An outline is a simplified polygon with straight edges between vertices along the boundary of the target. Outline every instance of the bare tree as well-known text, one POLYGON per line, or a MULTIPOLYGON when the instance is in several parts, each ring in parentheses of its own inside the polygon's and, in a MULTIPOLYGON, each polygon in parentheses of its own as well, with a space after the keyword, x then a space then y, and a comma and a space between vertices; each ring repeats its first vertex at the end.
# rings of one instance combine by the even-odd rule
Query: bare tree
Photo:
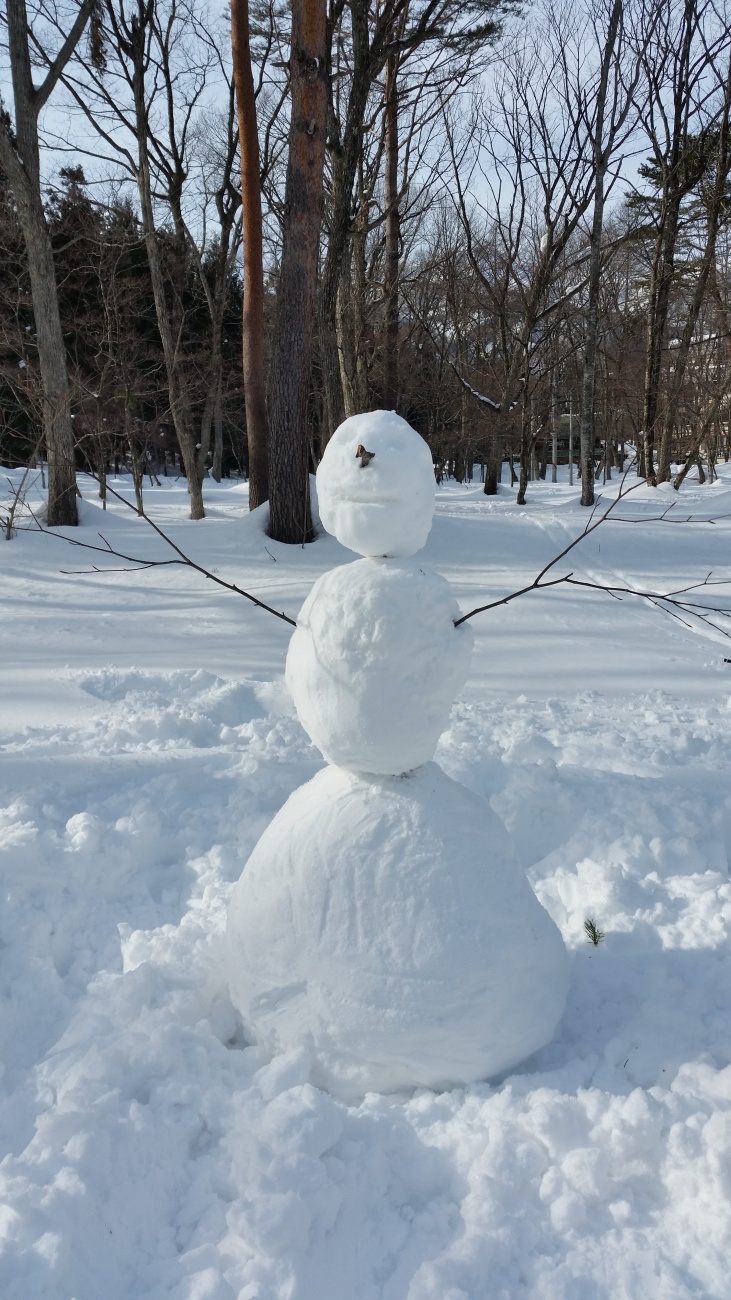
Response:
MULTIPOLYGON (((223 346, 224 320, 231 281, 242 240, 242 198, 235 177, 239 154, 234 87, 225 67, 221 66, 222 79, 226 88, 226 105, 222 112, 204 114, 198 124, 196 140, 201 190, 199 228, 196 236, 185 221, 188 253, 196 269, 210 317, 210 352, 202 369, 206 391, 201 418, 197 465, 199 477, 203 478, 210 458, 212 478, 220 482, 223 450, 222 438, 223 346), (211 455, 211 432, 215 435, 211 455), (209 209, 213 215, 212 223, 208 219, 209 209)), ((253 508, 257 501, 251 500, 252 446, 256 462, 257 430, 247 415, 250 481, 250 503, 253 508)), ((220 57, 213 33, 205 31, 202 35, 220 57)), ((246 364, 246 303, 245 299, 243 360, 246 364)), ((248 404, 247 372, 244 364, 245 396, 248 404)), ((263 349, 263 322, 261 332, 263 349)))
POLYGON ((593 20, 593 31, 600 58, 595 87, 586 94, 587 114, 587 133, 593 153, 594 171, 593 209, 589 241, 588 298, 586 305, 580 428, 581 504, 590 507, 594 502, 594 482, 596 377, 604 216, 608 194, 621 173, 622 158, 610 175, 615 152, 634 128, 640 104, 638 93, 641 66, 639 58, 629 56, 625 32, 626 5, 623 0, 613 0, 610 7, 593 20))
POLYGON ((88 151, 105 157, 135 180, 169 392, 169 404, 187 478, 193 520, 205 517, 197 450, 198 445, 184 345, 186 318, 184 294, 190 238, 184 214, 185 187, 189 172, 189 147, 197 111, 213 57, 210 46, 200 40, 195 7, 184 0, 145 0, 106 0, 106 60, 99 70, 78 64, 63 78, 77 106, 95 131, 99 144, 88 151), (161 229, 155 212, 162 200, 173 231, 161 229))
MULTIPOLYGON (((681 395, 702 310, 710 285, 717 291, 717 251, 719 232, 729 220, 728 191, 731 172, 731 57, 727 64, 722 94, 723 99, 718 130, 708 142, 709 157, 705 174, 699 185, 698 196, 702 223, 705 228, 695 272, 693 291, 687 304, 683 329, 673 353, 672 372, 666 404, 659 460, 659 474, 662 479, 669 473, 672 440, 678 417, 681 395)), ((688 453, 686 465, 690 465, 693 455, 699 448, 707 431, 705 419, 688 453)), ((688 468, 677 475, 673 484, 678 488, 688 468)))
MULTIPOLYGON (((717 53, 727 47, 728 31, 711 0, 684 0, 680 5, 664 0, 652 18, 652 31, 640 34, 643 69, 648 88, 648 108, 645 121, 647 137, 652 151, 652 167, 659 183, 649 293, 643 415, 644 457, 643 471, 649 484, 655 486, 658 480, 653 457, 659 420, 660 381, 682 205, 704 175, 708 159, 707 139, 716 130, 716 114, 707 106, 707 78, 717 53)), ((660 465, 660 479, 669 479, 669 460, 660 465)))
POLYGON ((263 246, 260 162, 256 96, 251 59, 248 0, 231 0, 232 54, 238 113, 238 127, 241 155, 241 182, 243 209, 244 283, 243 328, 243 360, 249 463, 249 492, 250 508, 255 508, 268 498, 268 431, 264 353, 264 291, 263 246))
POLYGON ((325 0, 293 0, 290 55, 291 106, 281 259, 275 324, 268 383, 270 532, 274 539, 289 543, 303 543, 311 539, 312 529, 309 498, 307 417, 313 325, 316 300, 326 122, 325 44, 326 40, 325 0))
MULTIPOLYGON (((400 269, 423 238, 422 223, 443 187, 444 144, 441 135, 441 107, 445 98, 461 93, 468 78, 475 77, 482 61, 471 45, 462 55, 447 58, 441 48, 392 54, 387 61, 384 82, 374 82, 354 187, 351 223, 338 288, 336 323, 337 351, 346 417, 375 405, 397 407, 401 348, 408 337, 408 324, 401 315, 400 269)), ((330 430, 325 422, 321 440, 325 442, 330 430)))
POLYGON ((27 252, 43 390, 43 421, 48 460, 48 518, 51 525, 77 525, 77 517, 74 445, 68 378, 52 248, 42 202, 38 118, 81 39, 92 12, 96 0, 81 0, 55 56, 46 51, 30 25, 25 0, 7 0, 8 45, 14 100, 14 127, 0 100, 0 162, 13 190, 27 252), (37 88, 33 81, 31 50, 47 71, 37 88))
MULTIPOLYGON (((490 402, 494 415, 493 452, 485 482, 485 494, 495 494, 502 448, 510 441, 515 411, 539 366, 547 373, 549 364, 542 360, 562 306, 587 287, 586 251, 579 246, 580 226, 594 196, 594 162, 587 134, 585 100, 576 78, 581 77, 566 51, 565 41, 573 35, 551 17, 517 42, 495 79, 492 105, 477 104, 465 138, 460 144, 454 122, 446 118, 455 182, 455 199, 464 230, 468 259, 494 319, 493 366, 497 391, 490 402), (485 198, 471 198, 467 186, 479 179, 485 198)), ((529 422, 522 420, 521 456, 530 457, 529 422)))
POLYGON ((398 398, 398 338, 399 316, 398 291, 400 221, 399 216, 399 194, 398 81, 399 53, 389 54, 386 65, 385 98, 385 172, 384 195, 385 213, 384 304, 385 328, 384 332, 385 354, 383 401, 385 409, 396 409, 398 398))
MULTIPOLYGON (((373 11, 366 0, 331 0, 328 22, 328 150, 330 166, 327 218, 327 245, 322 270, 319 298, 319 327, 326 430, 332 432, 345 415, 337 335, 337 302, 340 283, 347 261, 348 244, 353 223, 353 192, 369 120, 367 109, 371 90, 391 59, 391 82, 395 92, 395 75, 399 60, 431 43, 461 50, 490 41, 498 29, 498 5, 492 0, 390 0, 373 11)), ((390 135, 392 156, 398 149, 393 113, 396 103, 391 95, 390 135)), ((395 218, 393 201, 390 214, 395 218)))

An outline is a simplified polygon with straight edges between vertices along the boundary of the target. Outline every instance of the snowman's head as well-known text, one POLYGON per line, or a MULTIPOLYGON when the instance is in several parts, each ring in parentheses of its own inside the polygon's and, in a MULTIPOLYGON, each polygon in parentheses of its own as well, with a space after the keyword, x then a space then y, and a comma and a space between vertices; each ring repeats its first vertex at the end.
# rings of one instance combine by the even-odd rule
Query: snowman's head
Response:
POLYGON ((387 556, 402 557, 412 555, 423 546, 430 529, 434 510, 435 483, 431 453, 423 439, 396 412, 376 411, 351 417, 341 424, 328 443, 317 472, 317 492, 320 517, 324 527, 344 545, 366 557, 387 556))

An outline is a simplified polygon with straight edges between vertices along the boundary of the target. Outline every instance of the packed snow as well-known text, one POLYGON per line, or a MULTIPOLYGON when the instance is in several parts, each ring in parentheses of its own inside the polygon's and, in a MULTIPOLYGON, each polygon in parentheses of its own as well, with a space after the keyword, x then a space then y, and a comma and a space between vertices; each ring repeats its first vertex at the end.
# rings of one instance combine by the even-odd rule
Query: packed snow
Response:
POLYGON ((431 454, 425 442, 407 423, 393 411, 375 411, 352 416, 343 422, 329 440, 317 472, 317 492, 322 525, 345 546, 364 556, 407 557, 421 549, 428 536, 434 513, 434 475, 431 454))
MULTIPOLYGON (((731 1012, 729 1008, 731 678, 730 645, 704 627, 683 627, 644 602, 557 588, 476 617, 472 667, 435 754, 441 770, 487 800, 510 835, 532 886, 560 929, 570 954, 569 1005, 551 1043, 506 1077, 443 1093, 423 1089, 346 1104, 311 1083, 308 1054, 298 1048, 272 1057, 246 1042, 224 986, 225 917, 235 882, 257 841, 290 795, 324 766, 297 719, 283 680, 289 626, 191 572, 173 566, 129 572, 129 563, 73 548, 61 538, 22 534, 0 545, 0 856, 4 901, 0 919, 0 1140, 0 1295, 18 1300, 447 1300, 726 1300, 731 1249, 731 1012), (597 948, 585 940, 588 917, 606 934, 597 948)), ((585 523, 577 491, 562 484, 529 484, 529 505, 518 509, 507 487, 492 501, 475 486, 443 485, 423 558, 450 581, 463 611, 522 587, 585 523)), ((685 482, 676 514, 717 524, 659 521, 673 491, 637 489, 618 513, 644 522, 607 522, 570 559, 574 574, 665 589, 729 571, 731 474, 709 487, 685 482)), ((183 482, 144 489, 150 512, 195 559, 294 617, 322 573, 353 558, 330 537, 304 548, 281 547, 267 539, 263 512, 247 516, 245 485, 206 483, 207 521, 190 523, 183 482)), ((99 532, 126 555, 164 558, 164 544, 116 502, 105 514, 83 478, 82 523, 73 538, 100 545, 99 532)), ((130 481, 111 481, 131 499, 130 481)))
POLYGON ((440 1091, 489 1078, 523 1060, 548 1042, 564 1009, 568 981, 566 952, 559 931, 537 900, 513 854, 509 838, 487 801, 448 777, 431 762, 402 777, 359 777, 329 766, 293 794, 260 839, 234 892, 228 920, 229 969, 233 1004, 241 1010, 245 1030, 272 1054, 296 1047, 312 1053, 312 1080, 351 1101, 368 1092, 392 1092, 423 1085, 440 1091))
POLYGON ((447 581, 429 567, 414 560, 364 559, 329 570, 316 581, 300 612, 287 654, 285 679, 305 731, 329 761, 355 771, 398 775, 429 761, 449 720, 453 700, 467 679, 473 639, 470 623, 453 626, 461 611, 447 581))

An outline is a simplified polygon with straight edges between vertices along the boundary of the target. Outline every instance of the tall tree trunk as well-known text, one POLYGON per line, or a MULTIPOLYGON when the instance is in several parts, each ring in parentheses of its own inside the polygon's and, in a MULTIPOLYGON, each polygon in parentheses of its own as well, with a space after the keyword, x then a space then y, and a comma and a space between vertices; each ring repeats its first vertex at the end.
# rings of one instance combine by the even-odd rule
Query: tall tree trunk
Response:
POLYGON ((337 298, 350 234, 352 196, 358 161, 361 154, 368 97, 373 78, 369 37, 369 0, 350 0, 353 54, 350 94, 342 140, 338 123, 333 111, 330 116, 329 144, 331 149, 331 201, 328 228, 328 240, 320 284, 318 308, 320 345, 325 414, 324 444, 344 418, 345 410, 337 341, 337 298))
MULTIPOLYGON (((700 21, 700 9, 695 0, 683 0, 681 37, 676 55, 673 51, 674 65, 672 99, 662 106, 660 115, 667 132, 667 152, 661 158, 656 149, 656 156, 662 168, 663 181, 661 211, 651 277, 643 405, 643 423, 646 479, 649 485, 657 486, 658 478, 654 463, 654 445, 658 419, 661 369, 682 201, 702 175, 704 165, 702 148, 694 163, 689 156, 689 118, 692 102, 699 89, 698 71, 691 72, 693 43, 700 21)), ((669 463, 662 463, 659 468, 659 479, 665 481, 670 478, 669 463)))
POLYGON ((554 485, 557 481, 557 457, 558 423, 558 377, 557 368, 554 364, 551 370, 550 391, 550 407, 551 441, 552 445, 551 456, 552 473, 551 480, 554 485))
MULTIPOLYGON (((579 471, 582 486, 581 505, 594 505, 594 458, 596 443, 596 371, 599 330, 599 295, 602 269, 601 248, 606 197, 606 181, 610 159, 636 102, 636 94, 641 74, 641 57, 635 54, 632 70, 624 66, 625 35, 624 30, 625 0, 612 0, 602 47, 592 133, 594 188, 588 283, 588 306, 584 350, 580 416, 579 471)), ((605 421, 605 478, 606 482, 608 433, 605 421)), ((652 18, 651 31, 656 19, 652 18)))
POLYGON ((385 222, 384 312, 385 320, 384 392, 383 397, 384 408, 395 410, 397 406, 399 377, 398 368, 399 297, 398 292, 400 225, 399 208, 398 173, 399 144, 398 133, 398 93, 397 88, 398 56, 394 54, 387 59, 385 91, 385 168, 384 191, 386 217, 385 222))
POLYGON ((214 410, 220 376, 216 375, 212 386, 207 393, 201 418, 200 429, 200 440, 197 450, 196 465, 198 475, 201 481, 206 477, 206 465, 210 452, 214 410))
POLYGON ((43 424, 48 458, 48 525, 53 526, 73 526, 78 523, 73 424, 71 417, 71 401, 52 250, 39 193, 37 202, 32 198, 25 214, 21 215, 23 204, 18 202, 18 214, 26 245, 43 394, 43 424))
POLYGON ((231 0, 233 67, 237 101, 241 164, 243 239, 243 369, 249 467, 249 503, 252 510, 268 499, 268 438, 264 354, 264 294, 260 163, 256 103, 251 61, 248 0, 231 0))
POLYGON ((500 410, 495 413, 490 444, 488 467, 483 491, 485 495, 497 495, 504 449, 512 443, 515 421, 513 412, 521 392, 521 368, 526 367, 527 341, 527 326, 524 320, 517 345, 515 346, 503 389, 500 410))
POLYGON ((601 268, 601 247, 605 202, 606 175, 612 143, 612 130, 606 146, 604 142, 607 96, 611 66, 614 59, 620 23, 624 7, 624 0, 615 0, 609 19, 606 39, 603 51, 596 105, 593 146, 595 183, 590 249, 588 296, 581 403, 580 438, 581 504, 588 507, 594 505, 595 398, 601 268))
POLYGON ((43 395, 43 425, 48 463, 48 523, 52 526, 73 526, 78 524, 73 426, 71 420, 69 384, 52 248, 42 200, 39 156, 38 115, 84 31, 92 6, 91 0, 84 0, 73 25, 43 83, 34 88, 29 47, 29 26, 25 0, 7 0, 8 45, 14 97, 15 135, 7 121, 0 117, 0 164, 7 175, 16 201, 18 219, 26 247, 43 395))
POLYGON ((343 272, 338 289, 337 302, 337 341, 344 405, 344 412, 347 419, 363 409, 358 403, 357 394, 357 364, 355 315, 354 304, 355 291, 352 281, 353 240, 349 241, 343 272))
POLYGON ((220 482, 222 477, 223 442, 222 394, 222 383, 221 378, 219 374, 219 384, 214 407, 213 418, 214 440, 213 462, 211 472, 214 481, 220 482))
MULTIPOLYGON (((679 221, 680 193, 674 193, 669 201, 658 236, 653 260, 647 330, 647 348, 643 394, 644 476, 650 486, 656 486, 658 479, 654 459, 656 428, 658 421, 660 382, 663 350, 674 269, 674 261, 679 221)), ((668 477, 662 469, 660 477, 668 477)))
POLYGON ((519 477, 518 492, 516 498, 516 504, 522 506, 526 504, 526 494, 529 477, 529 471, 531 447, 531 434, 527 395, 527 383, 521 406, 521 428, 519 466, 519 477))
POLYGON ((131 395, 128 391, 125 396, 124 417, 125 440, 128 448, 135 495, 137 512, 139 516, 144 516, 143 487, 143 478, 141 466, 141 455, 139 449, 135 445, 130 403, 131 395))
POLYGON ((99 483, 99 491, 98 495, 102 502, 103 511, 107 509, 107 449, 103 446, 99 446, 97 453, 97 472, 99 483))
POLYGON ((196 443, 192 413, 185 386, 165 291, 165 280, 154 217, 148 143, 149 123, 145 99, 146 23, 142 21, 132 27, 133 82, 138 153, 137 182, 142 218, 142 227, 156 312, 156 321, 161 341, 166 371, 170 409, 187 479, 191 505, 191 518, 196 521, 205 517, 201 484, 197 466, 196 443))
POLYGON ((731 61, 730 57, 726 76, 724 102, 715 150, 715 174, 712 185, 701 194, 707 222, 705 245, 695 274, 693 295, 687 312, 681 337, 673 356, 672 381, 667 401, 663 439, 665 446, 663 462, 660 467, 660 481, 669 480, 672 437, 677 419, 681 394, 697 324, 709 285, 717 291, 716 252, 720 225, 727 201, 729 176, 731 171, 731 61))
POLYGON ((200 482, 205 478, 210 454, 213 425, 216 403, 219 399, 221 390, 223 365, 221 351, 222 334, 223 298, 217 294, 211 314, 212 326, 212 341, 210 361, 210 380, 200 424, 200 435, 196 459, 196 469, 200 482))
POLYGON ((368 214, 367 209, 363 213, 363 219, 357 222, 351 236, 352 258, 352 285, 351 296, 355 359, 354 395, 355 413, 369 410, 369 366, 367 352, 368 327, 366 313, 366 304, 368 288, 367 259, 367 218, 368 214))
MULTIPOLYGON (((498 494, 502 465, 503 449, 505 444, 504 429, 501 423, 497 422, 489 438, 488 453, 483 492, 489 496, 498 494)), ((511 487, 513 482, 512 475, 512 458, 511 461, 511 487)))
POLYGON ((363 179, 361 175, 359 182, 358 202, 359 212, 353 223, 344 258, 337 296, 337 342, 345 413, 346 418, 369 409, 368 375, 366 306, 368 286, 366 247, 369 209, 368 198, 363 192, 363 179))
POLYGON ((294 0, 292 7, 292 29, 290 54, 291 106, 280 278, 268 387, 268 404, 270 435, 270 533, 275 540, 290 543, 303 543, 312 537, 308 478, 309 444, 307 421, 313 323, 316 300, 326 122, 325 48, 326 40, 326 0, 294 0))
POLYGON ((590 247, 589 289, 585 334, 584 360, 581 399, 579 463, 581 476, 581 505, 589 507, 594 505, 595 400, 599 307, 599 293, 601 273, 601 242, 603 226, 604 198, 604 172, 600 169, 597 173, 595 198, 590 247))

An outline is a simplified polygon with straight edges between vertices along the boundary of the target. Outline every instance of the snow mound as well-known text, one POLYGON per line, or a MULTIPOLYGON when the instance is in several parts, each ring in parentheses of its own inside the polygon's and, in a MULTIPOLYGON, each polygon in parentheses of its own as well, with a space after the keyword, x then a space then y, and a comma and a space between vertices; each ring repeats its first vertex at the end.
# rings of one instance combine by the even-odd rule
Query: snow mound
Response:
POLYGON ((317 472, 317 493, 322 525, 344 545, 365 556, 410 556, 423 546, 430 530, 435 506, 435 481, 431 454, 425 441, 396 412, 376 411, 351 417, 342 423, 328 442, 317 472))
POLYGON ((234 891, 228 918, 227 945, 230 992, 248 1033, 270 1053, 301 1047, 312 1053, 312 1081, 352 1100, 371 1090, 390 1092, 421 1086, 442 1089, 487 1078, 520 1062, 550 1040, 564 1008, 568 985, 568 959, 560 934, 515 862, 506 832, 486 802, 446 776, 435 763, 400 778, 363 777, 328 767, 292 795, 258 842, 234 891))
POLYGON ((468 626, 453 627, 460 612, 447 580, 414 562, 364 559, 331 571, 319 577, 301 611, 287 656, 286 677, 302 725, 328 760, 350 770, 398 775, 432 759, 440 735, 448 723, 452 702, 467 678, 473 638, 468 626))

